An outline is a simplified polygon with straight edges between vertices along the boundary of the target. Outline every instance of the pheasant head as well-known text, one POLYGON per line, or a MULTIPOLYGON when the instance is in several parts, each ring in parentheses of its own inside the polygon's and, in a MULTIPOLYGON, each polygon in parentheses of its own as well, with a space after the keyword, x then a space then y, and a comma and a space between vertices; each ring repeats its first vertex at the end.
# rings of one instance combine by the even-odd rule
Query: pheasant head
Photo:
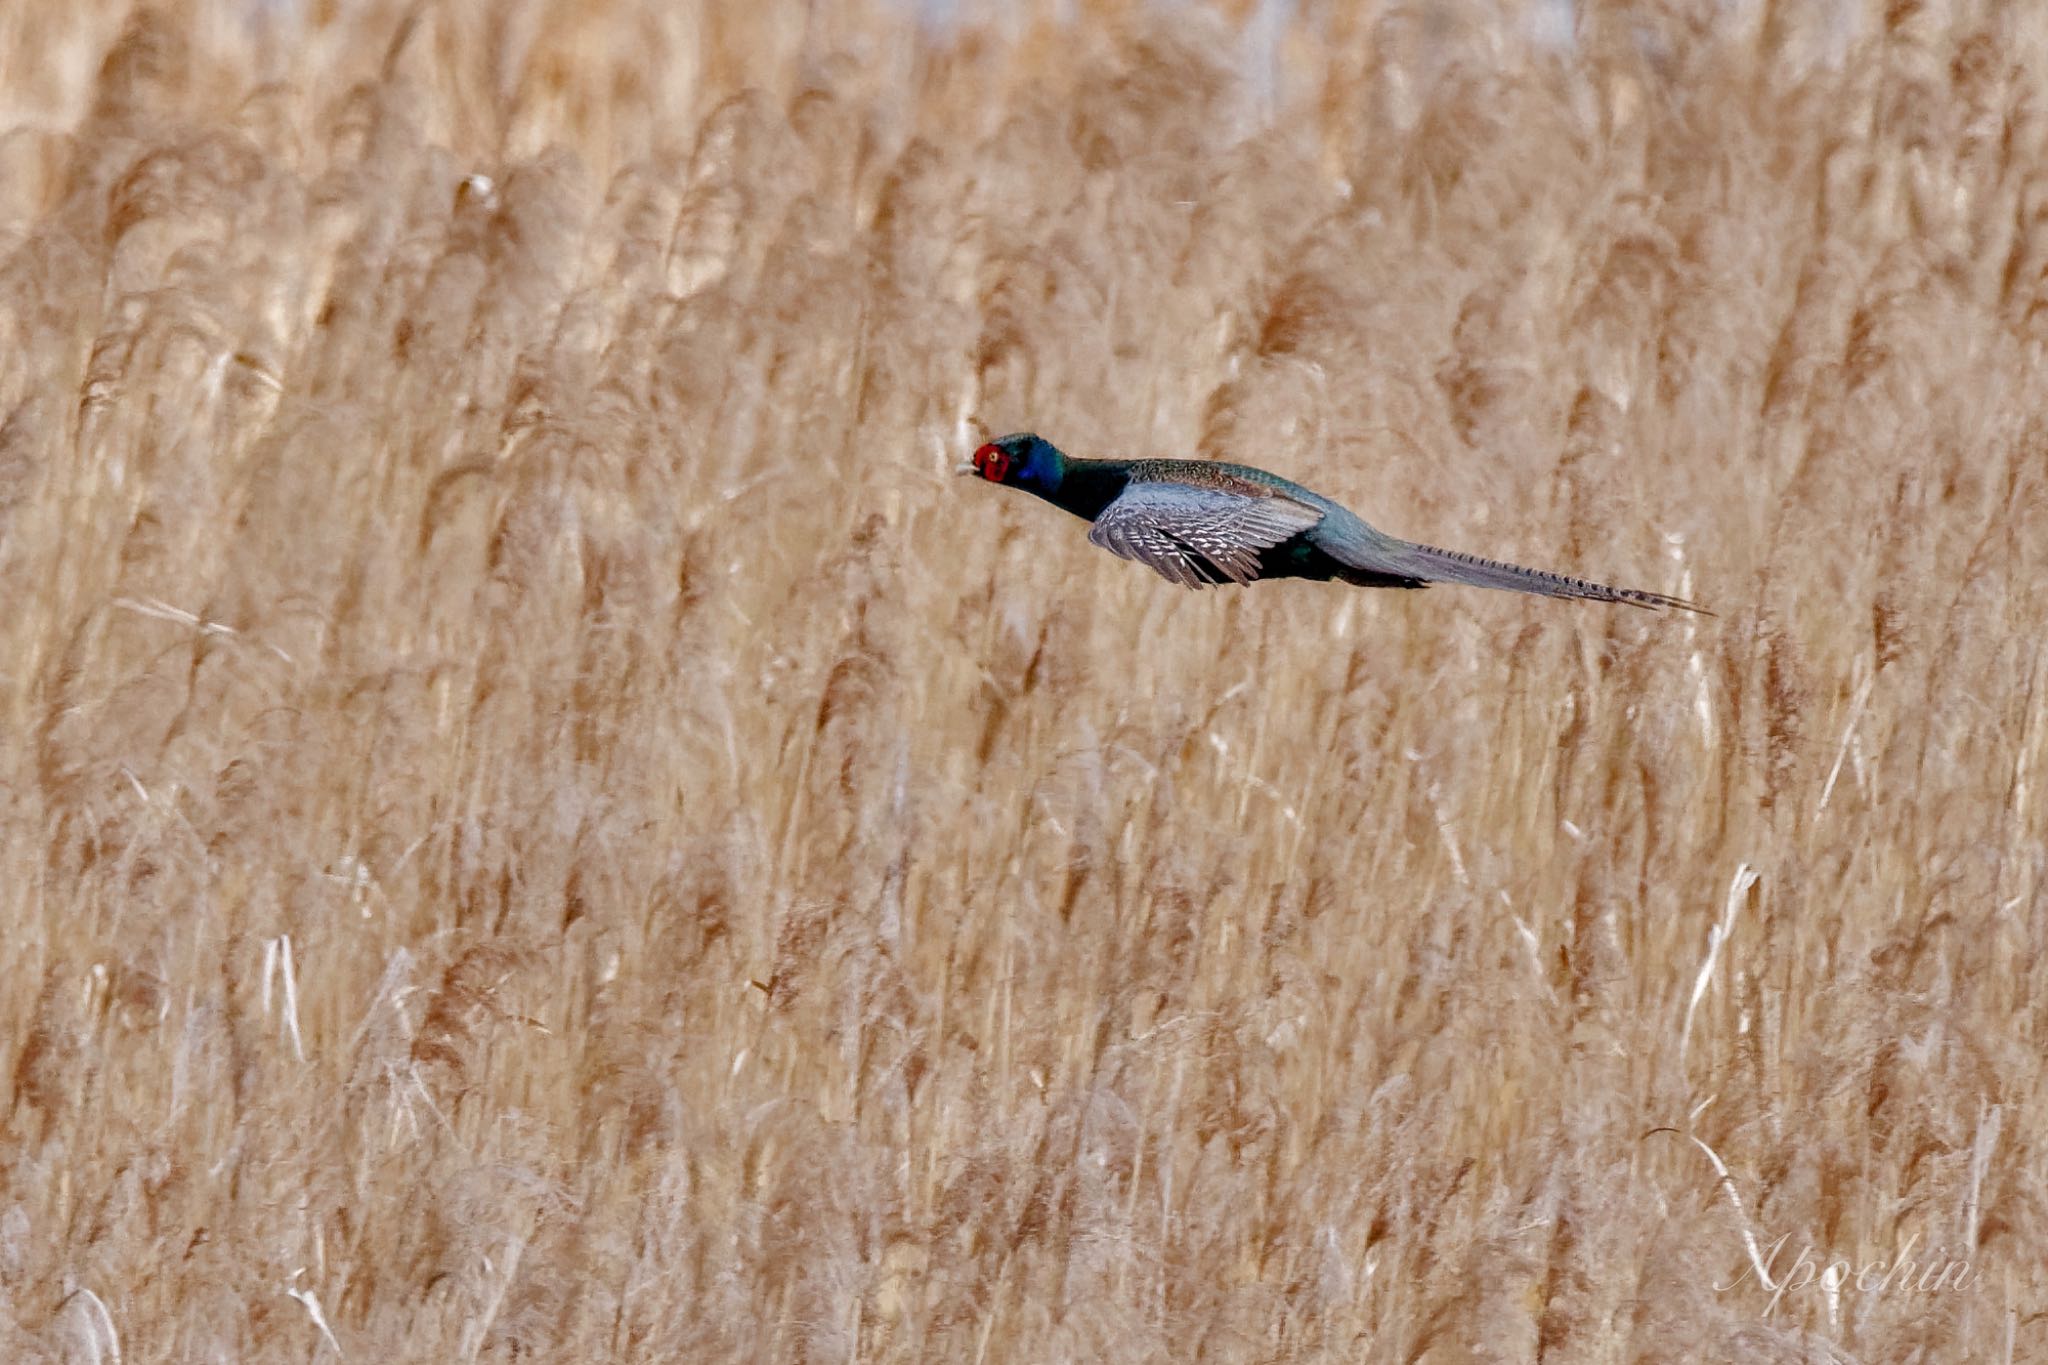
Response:
POLYGON ((974 452, 971 463, 956 467, 960 474, 974 474, 991 482, 1016 487, 1048 497, 1057 492, 1065 473, 1066 461, 1061 452, 1049 442, 1032 433, 1015 433, 983 445, 974 452))

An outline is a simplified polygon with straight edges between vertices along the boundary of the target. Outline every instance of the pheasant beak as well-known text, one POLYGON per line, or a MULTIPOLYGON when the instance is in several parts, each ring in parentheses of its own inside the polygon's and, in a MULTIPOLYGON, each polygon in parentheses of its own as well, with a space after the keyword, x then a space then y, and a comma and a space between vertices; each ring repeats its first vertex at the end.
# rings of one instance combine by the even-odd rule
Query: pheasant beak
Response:
POLYGON ((953 472, 957 475, 975 475, 979 472, 974 464, 970 462, 960 462, 954 466, 953 472))

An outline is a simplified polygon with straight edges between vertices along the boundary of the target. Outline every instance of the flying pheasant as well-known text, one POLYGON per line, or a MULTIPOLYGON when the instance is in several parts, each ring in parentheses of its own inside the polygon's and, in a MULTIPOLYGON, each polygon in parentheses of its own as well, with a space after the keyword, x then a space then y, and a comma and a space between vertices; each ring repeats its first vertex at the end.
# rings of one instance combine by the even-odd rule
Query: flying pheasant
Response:
POLYGON ((1378 587, 1421 588, 1433 583, 1464 584, 1547 596, 1623 603, 1652 609, 1673 608, 1712 615, 1695 604, 1660 593, 1616 587, 1408 542, 1381 533, 1339 504, 1264 470, 1234 464, 1169 459, 1101 460, 1071 458, 1034 433, 1017 433, 983 445, 956 471, 1027 491, 1092 522, 1089 540, 1121 557, 1146 564, 1168 580, 1189 587, 1287 577, 1378 587))

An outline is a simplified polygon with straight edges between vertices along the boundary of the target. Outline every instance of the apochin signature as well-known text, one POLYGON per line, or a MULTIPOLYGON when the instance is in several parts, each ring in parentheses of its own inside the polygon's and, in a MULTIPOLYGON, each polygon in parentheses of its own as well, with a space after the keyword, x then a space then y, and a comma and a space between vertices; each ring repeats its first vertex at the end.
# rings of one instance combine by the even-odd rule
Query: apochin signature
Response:
POLYGON ((1892 1256, 1856 1263, 1845 1257, 1821 1260, 1810 1243, 1800 1247, 1795 1258, 1779 1273, 1779 1261, 1789 1241, 1790 1233, 1769 1244, 1761 1258, 1726 1284, 1715 1284, 1716 1292, 1729 1292, 1751 1278, 1771 1294, 1766 1314, 1774 1311, 1786 1294, 1815 1287, 1832 1298, 1846 1291, 1869 1295, 1956 1292, 1974 1287, 1984 1277, 1965 1259, 1947 1256, 1938 1249, 1919 1260, 1912 1255, 1919 1236, 1916 1232, 1892 1256))

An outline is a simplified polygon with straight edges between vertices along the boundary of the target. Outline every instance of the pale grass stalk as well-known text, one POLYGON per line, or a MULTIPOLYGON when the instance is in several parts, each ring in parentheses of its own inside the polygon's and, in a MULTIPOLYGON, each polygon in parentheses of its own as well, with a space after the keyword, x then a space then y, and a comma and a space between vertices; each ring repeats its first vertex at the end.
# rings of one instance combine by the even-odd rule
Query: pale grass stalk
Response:
POLYGON ((1531 968, 1537 980, 1543 980, 1545 976, 1545 965, 1543 961, 1540 938, 1534 929, 1519 915, 1511 912, 1510 916, 1519 937, 1528 950, 1531 968))
POLYGON ((413 1097, 423 1104, 451 1139, 458 1136, 453 1124, 434 1098, 416 1064, 408 1062, 402 1065, 386 1067, 385 1075, 391 1094, 392 1108, 388 1144, 394 1148, 398 1145, 400 1124, 404 1124, 414 1141, 420 1137, 420 1125, 413 1112, 413 1097))
POLYGON ((78 1285, 69 1297, 74 1325, 86 1355, 96 1365, 103 1357, 118 1365, 122 1358, 120 1338, 105 1302, 90 1288, 78 1285))
POLYGON ((281 1027, 291 1043, 297 1060, 302 1063, 306 1060, 299 1024, 298 993, 292 945, 290 935, 280 935, 265 941, 260 1000, 262 1016, 267 1020, 271 1015, 273 979, 280 983, 282 996, 281 1027))
POLYGON ((1825 812, 1853 740, 1856 728, 1874 688, 1875 670, 1865 672, 1852 700, 1834 758, 1825 781, 1816 806, 1816 817, 1825 812))
POLYGON ((346 1361, 347 1357, 331 1329, 317 1296, 312 1290, 299 1288, 296 1282, 304 1272, 303 1267, 294 1270, 284 1289, 285 1293, 301 1305, 319 1334, 338 1359, 346 1361))
MULTIPOLYGON (((996 1035, 995 1076, 999 1089, 998 1112, 1006 1126, 1012 1109, 1014 1082, 1013 1021, 1015 981, 1018 969, 1016 951, 1017 934, 1014 912, 1006 905, 1002 918, 1002 947, 999 962, 996 996, 992 1003, 996 1012, 994 1030, 996 1035)), ((1037 909, 1035 894, 1031 899, 1034 913, 1037 909)))
MULTIPOLYGON (((1186 1071, 1186 1051, 1184 1046, 1176 1046, 1171 1081, 1162 1111, 1167 1128, 1161 1141, 1170 1140, 1180 1115, 1186 1071)), ((1173 1226, 1173 1201, 1176 1195, 1174 1172, 1170 1163, 1161 1162, 1158 1176, 1159 1194, 1159 1245, 1170 1245, 1173 1226)), ((1165 1325, 1167 1284, 1165 1267, 1160 1265, 1154 1277, 1148 1306, 1156 1322, 1165 1325)))
POLYGON ((233 636, 239 632, 224 624, 204 620, 195 613, 154 599, 141 600, 119 596, 111 602, 113 606, 152 618, 175 622, 196 629, 205 634, 233 636))
MULTIPOLYGON (((1710 1146, 1696 1135, 1687 1133, 1687 1138, 1704 1153, 1716 1171, 1718 1183, 1735 1212, 1740 1236, 1753 1271, 1762 1287, 1775 1293, 1780 1287, 1770 1279, 1767 1266, 1728 1168, 1710 1146)), ((1678 1129, 1666 1127, 1651 1130, 1651 1134, 1663 1132, 1679 1133, 1678 1129)))
MULTIPOLYGON (((1121 1209, 1123 1228, 1130 1229, 1135 1226, 1139 1192, 1142 1186, 1146 1148, 1146 1131, 1141 1121, 1138 1125, 1128 1186, 1125 1191, 1121 1209)), ((1119 1263, 1117 1271, 1118 1290, 1120 1295, 1127 1292, 1129 1284, 1129 1270, 1133 1257, 1126 1256, 1119 1263)))
POLYGON ((403 1001, 413 990, 408 979, 415 963, 414 955, 407 948, 399 947, 391 952, 367 1007, 348 1045, 348 1052, 353 1054, 359 1051, 369 1035, 378 1010, 388 1003, 402 1031, 409 1037, 413 1029, 404 1012, 403 1001))
POLYGON ((1731 933, 1744 896, 1758 881, 1759 875, 1746 861, 1739 864, 1731 882, 1721 917, 1710 929, 1706 953, 1696 976, 1683 1021, 1678 1058, 1681 1073, 1684 1067, 1695 1012, 1713 978, 1721 952, 1731 933))
MULTIPOLYGON (((2027 825, 2031 805, 2033 776, 2043 762, 2044 738, 2048 733, 2048 691, 2043 688, 2044 677, 2048 677, 2048 642, 2044 642, 2032 660, 2024 699, 2020 739, 2015 747, 2007 799, 2009 837, 2001 868, 2000 893, 2008 887, 2008 870, 2025 868, 2025 854, 2035 833, 2027 825)), ((2024 900, 2029 888, 2016 891, 2007 899, 2008 912, 2024 900)))
POLYGON ((1965 1244, 1974 1251, 1978 1248, 1982 1191, 1992 1157, 1998 1145, 2004 1105, 1980 1102, 1980 1113, 1971 1153, 1969 1183, 1963 1218, 1965 1244))
POLYGON ((488 1255, 482 1257, 484 1272, 493 1278, 487 1297, 476 1314, 465 1320, 462 1331, 463 1339, 460 1351, 464 1359, 473 1362, 478 1359, 492 1326, 502 1311, 507 1296, 516 1278, 519 1265, 526 1247, 526 1238, 511 1236, 503 1256, 504 1264, 501 1270, 488 1255))
POLYGON ((1701 742, 1710 746, 1716 741, 1715 710, 1708 682, 1708 674, 1702 652, 1696 649, 1688 654, 1687 671, 1693 683, 1693 713, 1698 722, 1701 742))
MULTIPOLYGON (((143 616, 177 623, 196 630, 201 634, 229 638, 240 638, 241 632, 235 628, 220 622, 204 619, 196 613, 153 598, 140 599, 125 597, 116 597, 110 605, 143 616)), ((265 642, 262 646, 264 650, 287 664, 296 662, 290 654, 274 644, 265 642)))
POLYGON ((1429 801, 1434 825, 1450 862, 1454 878, 1460 887, 1468 887, 1472 885, 1459 845, 1456 830, 1441 794, 1439 783, 1433 778, 1428 781, 1425 793, 1429 801))

